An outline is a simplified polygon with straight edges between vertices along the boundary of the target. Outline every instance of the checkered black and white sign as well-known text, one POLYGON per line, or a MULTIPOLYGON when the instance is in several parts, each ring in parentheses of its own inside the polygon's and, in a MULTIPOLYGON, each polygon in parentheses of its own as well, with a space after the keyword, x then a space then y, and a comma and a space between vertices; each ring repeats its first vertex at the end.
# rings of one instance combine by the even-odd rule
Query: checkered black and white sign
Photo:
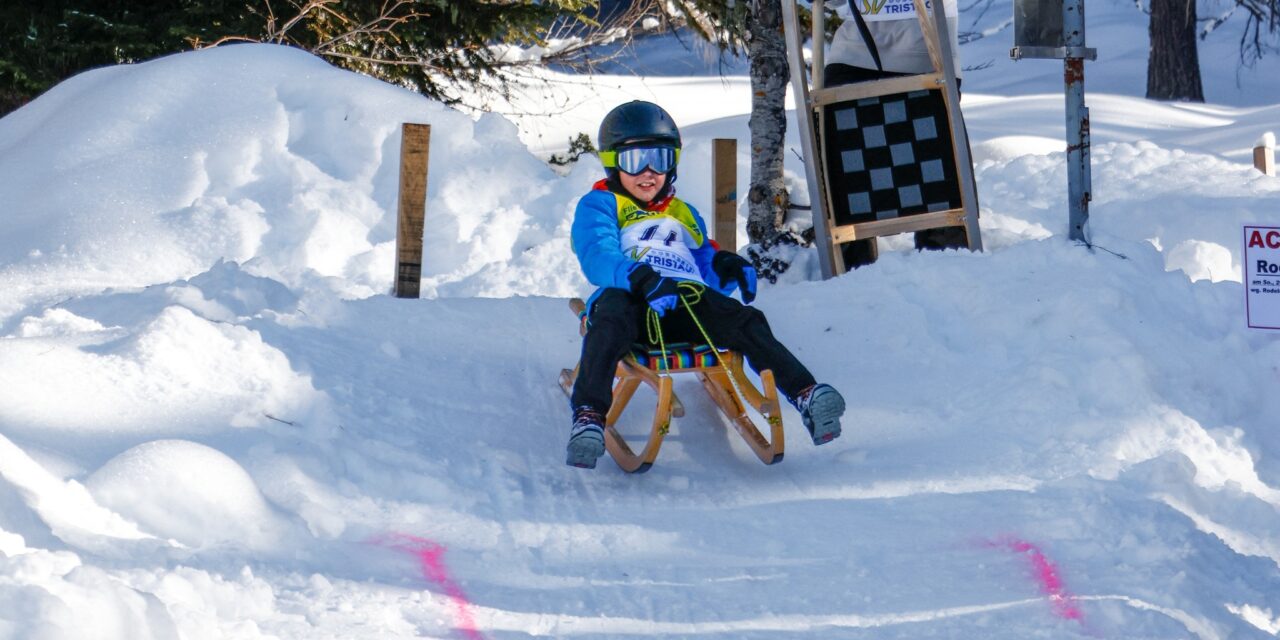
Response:
POLYGON ((825 107, 826 165, 836 224, 843 225, 960 208, 961 198, 944 99, 940 90, 921 91, 868 98, 825 107))

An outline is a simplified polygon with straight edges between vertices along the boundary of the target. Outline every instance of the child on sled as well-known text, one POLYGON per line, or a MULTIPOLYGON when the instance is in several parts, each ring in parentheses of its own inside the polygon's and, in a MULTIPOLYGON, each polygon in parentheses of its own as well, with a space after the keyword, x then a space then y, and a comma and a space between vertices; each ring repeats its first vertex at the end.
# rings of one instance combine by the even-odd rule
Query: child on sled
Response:
POLYGON ((694 207, 676 198, 673 191, 682 139, 672 117, 656 104, 635 101, 614 108, 602 121, 598 137, 599 155, 608 176, 578 202, 572 227, 572 245, 586 278, 600 288, 587 302, 588 328, 583 341, 580 369, 572 391, 573 425, 567 449, 567 465, 592 469, 604 451, 604 421, 612 402, 612 386, 616 365, 644 335, 648 313, 659 315, 662 333, 672 340, 700 341, 703 329, 717 346, 741 352, 756 371, 772 369, 779 387, 800 413, 815 445, 838 438, 845 401, 832 386, 816 383, 811 373, 774 337, 762 312, 728 297, 737 289, 748 305, 756 297, 756 272, 750 262, 733 252, 721 250, 706 235, 706 225, 694 207))

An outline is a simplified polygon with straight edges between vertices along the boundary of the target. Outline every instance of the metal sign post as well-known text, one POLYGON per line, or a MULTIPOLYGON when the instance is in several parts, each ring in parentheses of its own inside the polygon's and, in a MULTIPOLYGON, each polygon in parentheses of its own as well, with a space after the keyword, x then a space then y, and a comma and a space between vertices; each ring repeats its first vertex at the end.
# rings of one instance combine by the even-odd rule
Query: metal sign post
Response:
POLYGON ((1069 203, 1069 239, 1089 243, 1088 220, 1088 203, 1091 199, 1090 136, 1089 112, 1084 100, 1084 60, 1096 60, 1096 49, 1085 47, 1084 0, 1014 0, 1015 45, 1009 55, 1015 60, 1025 58, 1064 59, 1069 203))

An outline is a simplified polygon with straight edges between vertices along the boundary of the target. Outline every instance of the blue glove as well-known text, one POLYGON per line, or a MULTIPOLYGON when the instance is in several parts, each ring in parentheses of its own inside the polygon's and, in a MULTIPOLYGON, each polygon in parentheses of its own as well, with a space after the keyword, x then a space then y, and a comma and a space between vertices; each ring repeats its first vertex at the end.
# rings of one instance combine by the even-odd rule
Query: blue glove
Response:
POLYGON ((631 284, 631 289, 634 294, 644 298, 648 304, 660 317, 668 311, 677 307, 679 299, 679 292, 676 280, 660 276, 649 264, 640 264, 628 274, 628 279, 631 284))
POLYGON ((750 261, 733 252, 723 250, 716 253, 712 260, 712 268, 722 282, 736 281, 741 292, 743 302, 749 304, 755 299, 757 290, 757 271, 750 261))

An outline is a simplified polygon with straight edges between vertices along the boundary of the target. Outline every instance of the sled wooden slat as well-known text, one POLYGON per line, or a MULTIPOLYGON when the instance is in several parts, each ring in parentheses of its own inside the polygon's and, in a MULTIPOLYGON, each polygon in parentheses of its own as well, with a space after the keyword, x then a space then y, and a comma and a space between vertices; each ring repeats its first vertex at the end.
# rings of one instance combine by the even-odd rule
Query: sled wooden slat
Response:
POLYGON ((613 403, 606 417, 606 426, 611 426, 616 423, 622 412, 631 399, 641 383, 641 380, 633 377, 624 377, 617 382, 613 391, 613 403))
MULTIPOLYGON (((763 463, 769 465, 779 462, 783 459, 785 445, 780 418, 768 416, 771 427, 771 438, 766 438, 749 418, 744 407, 730 391, 732 387, 724 370, 698 372, 698 375, 709 395, 739 434, 763 463)), ((767 375, 772 384, 772 371, 765 371, 761 378, 767 375)))
MULTIPOLYGON (((662 443, 669 431, 671 418, 683 416, 684 410, 674 392, 671 375, 662 375, 638 363, 629 355, 618 363, 612 404, 606 418, 605 447, 620 468, 630 473, 641 473, 648 470, 656 459, 662 443), (616 424, 641 383, 651 386, 658 396, 648 438, 638 454, 616 428, 616 424)), ((784 433, 775 381, 772 372, 767 370, 760 373, 762 391, 753 386, 743 370, 744 360, 740 354, 730 351, 721 353, 725 366, 694 367, 663 370, 663 374, 680 373, 696 373, 715 404, 763 463, 773 464, 783 460, 784 433), (756 427, 747 414, 743 402, 764 416, 770 427, 768 439, 756 427), (744 397, 740 402, 730 380, 731 375, 744 397)), ((559 385, 566 395, 570 395, 580 367, 576 366, 572 369, 562 369, 559 376, 559 385)), ((586 304, 579 299, 572 299, 569 306, 579 317, 586 304)))
POLYGON ((811 91, 812 100, 815 108, 837 103, 889 94, 904 93, 921 90, 937 89, 945 85, 945 78, 940 74, 934 73, 885 79, 869 82, 841 85, 811 91))
POLYGON ((929 8, 926 4, 926 0, 912 0, 917 14, 921 18, 919 22, 934 70, 941 70, 950 69, 953 76, 955 67, 944 66, 951 63, 950 52, 950 47, 942 47, 941 36, 936 21, 939 16, 945 16, 945 4, 942 11, 936 12, 930 20, 923 17, 930 15, 929 8), (944 48, 947 53, 943 54, 944 48))
POLYGON ((761 384, 763 388, 763 393, 755 388, 746 377, 741 355, 735 352, 736 364, 731 367, 731 371, 743 392, 747 401, 755 410, 763 415, 770 424, 778 427, 777 431, 769 440, 778 443, 778 452, 782 453, 781 426, 781 409, 774 376, 771 370, 766 370, 760 373, 761 384))
MULTIPOLYGON (((659 388, 659 376, 654 372, 644 367, 635 366, 634 375, 638 376, 656 392, 659 388)), ((577 366, 572 370, 565 369, 561 371, 559 382, 566 395, 571 396, 573 383, 577 375, 577 366)), ((578 298, 574 298, 569 301, 569 307, 574 314, 582 319, 579 330, 581 336, 585 336, 586 330, 585 319, 582 315, 586 307, 584 301, 578 298)), ((671 400, 672 406, 672 416, 677 417, 682 417, 686 414, 683 404, 677 395, 673 391, 671 400)), ((624 375, 619 372, 618 377, 624 375)), ((620 362, 619 367, 624 365, 620 362)))
MULTIPOLYGON (((573 369, 562 369, 558 378, 558 383, 567 398, 571 396, 573 385, 577 375, 577 367, 573 369)), ((672 416, 676 418, 685 416, 685 410, 683 405, 678 396, 673 391, 672 396, 672 416)), ((654 375, 650 378, 646 378, 642 380, 656 391, 658 390, 658 377, 654 375)), ((641 369, 637 367, 637 372, 641 369)))
MULTIPOLYGON (((934 3, 932 10, 932 20, 921 19, 921 25, 930 47, 930 53, 935 69, 941 71, 946 79, 942 92, 946 98, 947 106, 946 112, 954 146, 954 153, 960 177, 960 187, 962 198, 962 207, 965 212, 964 225, 970 251, 982 251, 982 242, 978 219, 978 200, 968 133, 960 109, 959 83, 955 78, 955 60, 950 46, 942 46, 943 41, 950 41, 949 26, 946 20, 944 4, 934 3)), ((913 0, 919 15, 924 16, 928 10, 925 0, 913 0)))
MULTIPOLYGON (((619 364, 620 368, 624 368, 627 374, 635 376, 639 378, 656 392, 660 392, 660 383, 661 377, 651 369, 633 363, 628 359, 619 364)), ((672 413, 673 417, 683 417, 685 413, 684 407, 677 394, 673 391, 671 397, 672 413)))
MULTIPOLYGON (((624 397, 615 397, 614 404, 605 428, 605 441, 606 449, 623 470, 630 473, 642 473, 648 470, 656 459, 663 440, 670 430, 672 383, 670 377, 662 377, 659 382, 658 401, 653 418, 650 434, 644 448, 639 455, 635 453, 616 429, 614 425, 630 398, 630 394, 624 397)), ((621 381, 618 385, 629 385, 632 392, 639 383, 638 379, 633 378, 621 381)))
POLYGON ((965 213, 963 209, 951 210, 856 224, 836 226, 832 231, 833 243, 840 244, 863 238, 918 231, 945 226, 963 226, 965 221, 965 213))

